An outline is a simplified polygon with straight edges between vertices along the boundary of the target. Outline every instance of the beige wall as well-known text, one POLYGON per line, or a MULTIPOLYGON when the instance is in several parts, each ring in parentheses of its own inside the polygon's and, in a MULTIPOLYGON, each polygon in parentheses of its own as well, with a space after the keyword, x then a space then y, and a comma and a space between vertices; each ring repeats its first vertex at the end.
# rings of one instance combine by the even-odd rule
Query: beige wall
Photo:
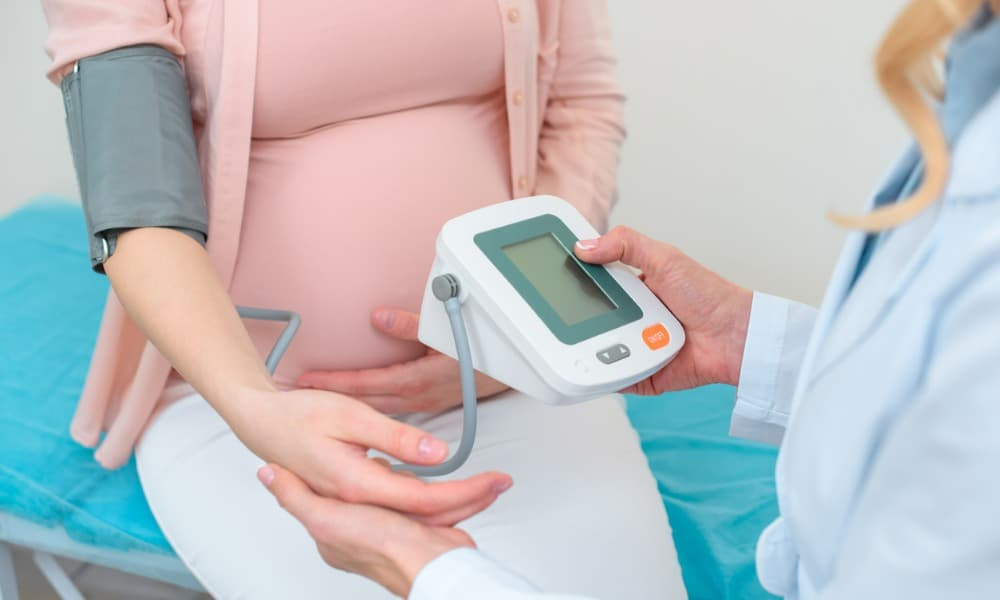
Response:
MULTIPOLYGON (((870 57, 881 29, 903 0, 820 2, 805 0, 772 0, 707 2, 608 0, 616 42, 621 56, 621 77, 629 97, 627 122, 630 132, 621 170, 622 201, 614 220, 635 225, 651 235, 675 243, 699 259, 748 286, 817 302, 843 235, 823 218, 829 207, 857 208, 903 140, 901 127, 876 91, 870 73, 870 57)), ((3 0, 0 4, 0 67, 4 80, 0 106, 0 214, 32 195, 48 192, 74 197, 76 193, 58 92, 42 76, 47 60, 41 48, 46 25, 36 0, 3 0)))

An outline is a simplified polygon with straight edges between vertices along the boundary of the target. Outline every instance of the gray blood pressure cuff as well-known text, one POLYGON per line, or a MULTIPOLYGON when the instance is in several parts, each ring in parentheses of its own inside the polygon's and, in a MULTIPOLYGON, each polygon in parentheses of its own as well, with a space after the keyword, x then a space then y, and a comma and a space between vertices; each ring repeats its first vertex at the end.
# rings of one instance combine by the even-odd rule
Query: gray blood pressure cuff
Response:
POLYGON ((207 215, 185 79, 180 65, 175 56, 159 46, 142 45, 122 48, 81 60, 61 82, 71 146, 88 230, 92 267, 103 273, 103 262, 113 253, 118 233, 140 227, 162 227, 175 229, 204 244, 207 236, 207 215))

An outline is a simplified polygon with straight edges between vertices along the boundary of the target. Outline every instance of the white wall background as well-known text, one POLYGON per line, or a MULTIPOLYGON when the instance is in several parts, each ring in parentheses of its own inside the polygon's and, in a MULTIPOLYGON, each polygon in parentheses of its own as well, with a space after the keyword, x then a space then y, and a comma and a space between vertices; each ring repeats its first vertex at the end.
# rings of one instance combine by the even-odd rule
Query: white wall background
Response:
POLYGON ((818 304, 844 234, 824 218, 828 209, 858 210, 905 139, 902 126, 879 93, 872 74, 871 59, 883 31, 903 0, 757 0, 751 1, 609 0, 613 31, 620 58, 620 75, 629 98, 625 116, 629 130, 621 171, 621 203, 613 218, 673 243, 715 269, 749 287, 818 304))
POLYGON ((43 50, 46 25, 39 0, 0 0, 0 74, 2 78, 0 98, 0 216, 28 198, 47 192, 74 198, 78 195, 65 127, 61 96, 57 88, 43 76, 49 61, 43 50))
MULTIPOLYGON (((675 0, 608 0, 621 65, 621 79, 628 94, 627 121, 630 133, 621 168, 622 202, 613 219, 675 244, 743 285, 817 303, 843 236, 823 216, 828 209, 856 210, 904 139, 902 128, 877 91, 871 75, 870 60, 880 33, 904 0, 818 2, 814 0, 777 0, 694 2, 675 0)), ((47 62, 42 47, 46 25, 37 0, 1 0, 0 5, 0 72, 4 79, 0 109, 0 214, 38 193, 48 192, 75 197, 76 189, 64 128, 60 95, 42 76, 47 62)))

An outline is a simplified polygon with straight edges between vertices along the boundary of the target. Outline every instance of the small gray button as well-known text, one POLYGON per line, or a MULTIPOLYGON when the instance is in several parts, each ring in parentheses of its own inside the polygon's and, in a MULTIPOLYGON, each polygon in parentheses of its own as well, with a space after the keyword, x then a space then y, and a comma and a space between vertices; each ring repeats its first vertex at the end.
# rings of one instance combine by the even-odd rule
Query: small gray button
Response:
POLYGON ((630 351, 628 347, 623 344, 618 344, 616 345, 597 352, 597 356, 600 361, 605 364, 611 364, 617 362, 630 356, 630 351))

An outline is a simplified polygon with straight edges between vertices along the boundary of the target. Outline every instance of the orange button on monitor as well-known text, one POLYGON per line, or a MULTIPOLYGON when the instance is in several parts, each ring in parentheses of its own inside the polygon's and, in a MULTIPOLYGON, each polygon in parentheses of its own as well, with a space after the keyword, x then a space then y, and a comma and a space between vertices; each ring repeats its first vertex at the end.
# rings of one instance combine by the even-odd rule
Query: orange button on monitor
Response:
POLYGON ((670 336, 667 330, 663 324, 657 324, 643 329, 642 336, 644 341, 651 350, 656 350, 664 347, 668 345, 670 341, 670 336))

